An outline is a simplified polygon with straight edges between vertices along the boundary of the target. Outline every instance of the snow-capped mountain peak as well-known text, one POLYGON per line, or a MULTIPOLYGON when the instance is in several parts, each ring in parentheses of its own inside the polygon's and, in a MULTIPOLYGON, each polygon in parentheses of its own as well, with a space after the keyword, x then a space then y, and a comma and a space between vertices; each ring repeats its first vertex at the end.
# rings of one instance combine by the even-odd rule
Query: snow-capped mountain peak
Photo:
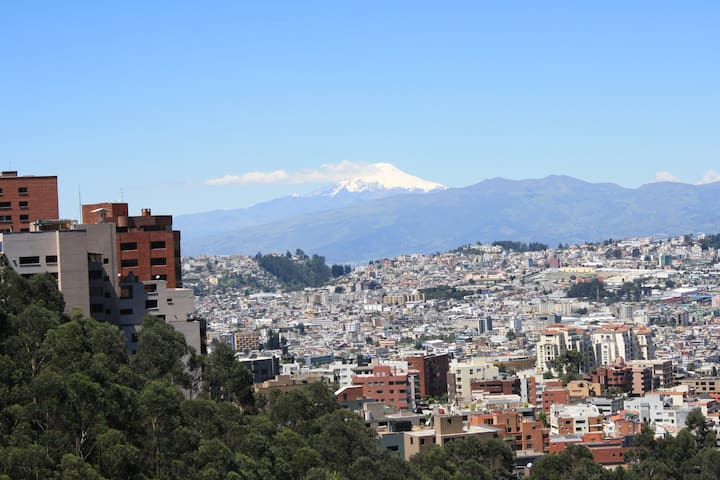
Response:
POLYGON ((446 189, 444 185, 435 182, 427 181, 402 171, 393 165, 386 163, 376 163, 368 165, 362 176, 337 181, 333 186, 323 192, 327 195, 334 196, 343 192, 350 192, 354 193, 361 192, 387 190, 401 190, 413 192, 426 192, 437 190, 446 189))

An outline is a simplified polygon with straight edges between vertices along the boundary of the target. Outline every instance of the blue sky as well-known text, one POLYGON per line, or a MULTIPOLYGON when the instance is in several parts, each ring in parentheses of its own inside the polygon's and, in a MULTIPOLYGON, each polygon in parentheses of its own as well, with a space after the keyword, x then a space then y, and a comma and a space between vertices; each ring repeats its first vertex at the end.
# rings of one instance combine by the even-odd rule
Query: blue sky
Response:
POLYGON ((59 175, 61 216, 78 218, 78 203, 127 200, 133 214, 148 206, 156 213, 175 214, 246 206, 286 194, 318 189, 317 184, 287 182, 287 178, 307 178, 343 162, 367 163, 386 162, 419 177, 457 188, 495 177, 536 178, 562 173, 593 182, 613 182, 631 188, 658 178, 694 183, 720 179, 720 2, 402 2, 212 2, 73 2, 0 2, 0 168, 18 170, 20 174, 59 175), (218 185, 208 181, 229 175, 238 177, 253 172, 258 182, 218 185))

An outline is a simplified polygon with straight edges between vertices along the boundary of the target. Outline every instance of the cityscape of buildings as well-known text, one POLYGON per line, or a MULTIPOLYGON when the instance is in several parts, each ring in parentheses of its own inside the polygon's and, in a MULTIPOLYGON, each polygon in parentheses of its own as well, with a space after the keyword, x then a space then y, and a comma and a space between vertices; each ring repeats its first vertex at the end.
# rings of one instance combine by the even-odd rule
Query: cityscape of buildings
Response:
POLYGON ((377 433, 378 446, 406 459, 429 447, 464 437, 503 438, 515 452, 520 471, 540 455, 561 451, 570 444, 586 444, 601 465, 619 465, 643 424, 650 424, 658 435, 676 435, 690 412, 698 408, 718 432, 720 428, 720 379, 718 375, 720 326, 720 266, 717 249, 702 235, 625 239, 516 252, 501 245, 468 245, 446 253, 406 255, 356 266, 324 287, 288 292, 251 257, 181 257, 181 233, 173 229, 172 217, 143 208, 139 216, 130 216, 128 203, 100 203, 82 206, 82 220, 58 219, 57 176, 27 177, 4 171, 0 177, 1 222, 0 249, 11 267, 24 277, 47 271, 57 279, 69 312, 77 309, 84 315, 116 325, 125 333, 128 350, 133 351, 143 319, 149 314, 164 319, 184 335, 189 346, 202 354, 216 342, 231 344, 238 360, 251 371, 257 393, 298 388, 312 382, 323 382, 333 389, 339 402, 360 414, 377 433))

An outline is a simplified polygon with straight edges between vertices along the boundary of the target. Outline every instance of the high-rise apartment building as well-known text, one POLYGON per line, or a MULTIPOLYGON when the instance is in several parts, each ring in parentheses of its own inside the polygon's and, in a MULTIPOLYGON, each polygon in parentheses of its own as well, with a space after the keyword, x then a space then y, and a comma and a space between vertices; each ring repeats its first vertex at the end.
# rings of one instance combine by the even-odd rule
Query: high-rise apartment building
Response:
POLYGON ((580 353, 583 363, 582 367, 585 369, 592 365, 594 360, 590 335, 582 329, 575 327, 562 324, 549 325, 547 329, 542 331, 537 343, 536 350, 536 372, 543 373, 553 370, 553 361, 570 350, 575 350, 580 353))
POLYGON ((132 274, 141 281, 166 280, 168 288, 178 288, 182 286, 181 273, 180 232, 172 229, 172 215, 152 215, 150 209, 142 209, 140 216, 128 216, 128 203, 100 203, 82 206, 83 224, 112 223, 116 224, 118 271, 123 277, 132 274))
POLYGON ((0 175, 0 232, 25 232, 30 231, 30 223, 42 219, 55 219, 59 218, 57 176, 18 176, 17 171, 3 171, 0 175))
POLYGON ((425 354, 408 356, 404 359, 408 362, 409 369, 418 371, 419 381, 419 395, 422 397, 434 396, 432 397, 440 397, 448 393, 447 377, 449 369, 449 355, 445 353, 430 355, 425 354))
POLYGON ((180 233, 172 230, 172 216, 153 216, 148 208, 138 217, 129 216, 127 203, 107 203, 83 206, 83 224, 58 219, 57 176, 19 177, 16 172, 1 172, 0 177, 0 252, 6 256, 12 268, 24 277, 47 271, 58 280, 58 286, 65 299, 67 312, 77 308, 86 316, 115 324, 125 333, 128 350, 135 351, 137 334, 145 316, 149 314, 163 319, 184 335, 189 345, 199 352, 204 350, 204 326, 194 316, 193 290, 178 288, 181 284, 180 233))

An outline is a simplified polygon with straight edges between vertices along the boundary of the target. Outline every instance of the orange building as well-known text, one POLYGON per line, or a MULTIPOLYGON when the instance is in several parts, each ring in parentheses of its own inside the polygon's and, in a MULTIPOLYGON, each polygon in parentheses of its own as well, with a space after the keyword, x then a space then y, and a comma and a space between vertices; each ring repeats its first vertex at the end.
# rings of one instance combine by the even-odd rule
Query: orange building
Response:
POLYGON ((178 288, 182 286, 181 273, 180 232, 172 230, 172 215, 153 216, 150 209, 142 209, 141 216, 128 216, 128 203, 100 203, 82 206, 83 222, 88 224, 101 223, 114 223, 116 226, 118 271, 125 278, 131 273, 141 281, 166 280, 168 288, 178 288))
POLYGON ((396 369, 383 365, 375 365, 371 374, 361 374, 352 377, 352 385, 363 386, 363 396, 370 399, 400 408, 407 408, 411 405, 409 401, 410 395, 410 384, 407 373, 397 372, 396 369))
POLYGON ((541 396, 542 400, 542 411, 546 414, 550 413, 551 406, 555 404, 560 405, 565 405, 570 403, 570 394, 568 388, 551 388, 543 391, 541 396))
POLYGON ((621 465, 625 463, 624 454, 629 448, 625 446, 622 438, 603 438, 602 434, 594 433, 590 433, 580 436, 571 435, 552 439, 550 443, 549 453, 558 453, 562 451, 572 444, 581 444, 585 446, 589 449, 593 456, 594 461, 601 465, 621 465))
POLYGON ((491 426, 499 429, 499 435, 504 438, 510 440, 509 445, 513 451, 528 450, 539 452, 543 452, 547 451, 549 444, 549 428, 543 428, 541 423, 537 420, 525 418, 520 412, 512 411, 496 411, 484 413, 471 413, 468 417, 468 424, 472 426, 491 426))
MULTIPOLYGON (((634 377, 634 371, 633 367, 625 364, 622 358, 618 357, 612 365, 602 366, 593 371, 590 376, 593 383, 599 383, 604 392, 612 388, 617 389, 625 393, 629 393, 633 392, 636 381, 634 377)), ((641 375, 639 382, 642 382, 642 370, 641 375)))
POLYGON ((30 231, 30 224, 37 220, 44 220, 59 219, 57 176, 18 176, 16 171, 3 171, 0 175, 0 232, 25 232, 30 231))

